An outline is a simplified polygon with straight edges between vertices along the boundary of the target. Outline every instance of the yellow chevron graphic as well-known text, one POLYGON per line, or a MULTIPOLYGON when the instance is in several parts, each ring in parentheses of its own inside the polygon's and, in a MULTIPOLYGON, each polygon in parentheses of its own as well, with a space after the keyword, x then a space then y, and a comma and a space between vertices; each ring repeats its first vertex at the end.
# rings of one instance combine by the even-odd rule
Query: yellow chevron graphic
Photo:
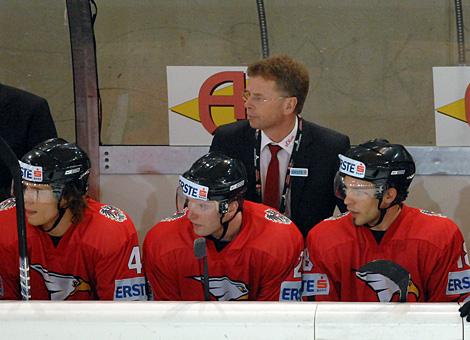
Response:
MULTIPOLYGON (((200 122, 199 107, 199 103, 198 98, 194 98, 181 104, 171 107, 170 110, 176 113, 199 122, 200 122)), ((230 123, 236 121, 233 107, 228 107, 214 106, 211 110, 213 120, 216 125, 219 126, 230 123)), ((223 88, 215 90, 213 94, 221 96, 225 95, 228 96, 233 95, 233 85, 230 85, 223 88)))
POLYGON ((440 113, 455 119, 457 119, 463 122, 469 123, 467 120, 466 116, 465 107, 465 98, 458 100, 449 104, 445 105, 441 107, 436 110, 440 113))

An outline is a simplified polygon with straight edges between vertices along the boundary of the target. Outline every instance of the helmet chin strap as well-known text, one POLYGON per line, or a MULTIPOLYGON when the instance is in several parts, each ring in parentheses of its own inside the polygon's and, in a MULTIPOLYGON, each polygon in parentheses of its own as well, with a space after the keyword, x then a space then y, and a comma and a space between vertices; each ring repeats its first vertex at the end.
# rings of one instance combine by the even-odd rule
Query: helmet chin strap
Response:
POLYGON ((54 230, 58 225, 62 219, 66 211, 66 208, 59 208, 59 214, 57 218, 51 228, 43 231, 47 233, 48 233, 54 230))
POLYGON ((377 207, 380 213, 380 215, 378 221, 374 224, 372 225, 368 223, 365 224, 366 227, 371 228, 376 226, 380 224, 383 220, 387 212, 387 211, 392 205, 386 208, 380 208, 381 203, 382 203, 383 198, 382 196, 379 200, 378 205, 377 207))
POLYGON ((240 210, 239 208, 232 217, 228 220, 224 222, 222 221, 226 213, 222 214, 220 220, 223 230, 222 234, 219 238, 215 238, 219 241, 220 241, 225 237, 228 230, 229 224, 236 216, 240 210))
POLYGON ((67 209, 67 205, 66 207, 61 207, 60 205, 61 197, 58 201, 57 206, 57 208, 59 212, 58 216, 55 221, 51 228, 43 231, 47 233, 48 233, 52 231, 58 226, 64 215, 67 209))
POLYGON ((236 216, 238 213, 238 212, 242 211, 242 207, 241 209, 240 205, 237 209, 237 210, 233 216, 228 220, 224 222, 223 221, 224 216, 225 218, 226 213, 222 213, 220 219, 220 223, 222 226, 223 231, 221 236, 218 238, 216 238, 216 240, 221 241, 226 235, 228 230, 229 224, 236 216))

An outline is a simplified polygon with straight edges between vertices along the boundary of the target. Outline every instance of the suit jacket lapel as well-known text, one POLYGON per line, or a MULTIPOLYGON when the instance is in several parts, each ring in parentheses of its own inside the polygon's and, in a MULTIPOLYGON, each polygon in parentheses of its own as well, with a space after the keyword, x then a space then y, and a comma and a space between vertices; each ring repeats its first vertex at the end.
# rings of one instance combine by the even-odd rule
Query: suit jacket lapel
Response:
POLYGON ((8 122, 11 118, 11 114, 7 108, 7 101, 5 87, 0 82, 0 121, 1 125, 6 127, 8 122))
POLYGON ((245 137, 243 141, 240 141, 240 143, 246 143, 247 147, 245 148, 241 148, 243 155, 241 155, 241 160, 242 158, 246 168, 249 185, 248 189, 247 198, 253 201, 261 201, 257 200, 256 189, 256 181, 254 161, 254 149, 257 142, 255 136, 256 130, 252 128, 247 124, 246 132, 244 135, 245 137))
MULTIPOLYGON (((310 165, 311 164, 313 155, 307 151, 311 151, 311 145, 314 141, 314 135, 312 130, 310 126, 304 122, 304 125, 302 133, 302 138, 299 150, 295 155, 294 160, 294 168, 304 168, 309 169, 308 176, 314 176, 311 172, 310 165)), ((293 210, 292 208, 296 206, 301 199, 305 187, 305 183, 308 177, 291 177, 292 184, 291 189, 291 211, 293 210)))

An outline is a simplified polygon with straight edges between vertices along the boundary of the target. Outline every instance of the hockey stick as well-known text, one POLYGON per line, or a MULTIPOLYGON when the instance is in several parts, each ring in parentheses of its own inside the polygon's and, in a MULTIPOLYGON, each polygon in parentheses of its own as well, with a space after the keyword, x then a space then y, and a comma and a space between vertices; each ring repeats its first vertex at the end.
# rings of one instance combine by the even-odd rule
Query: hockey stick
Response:
POLYGON ((22 300, 26 301, 30 299, 30 286, 29 263, 27 252, 26 227, 25 221, 24 202, 22 183, 22 178, 18 160, 15 154, 2 137, 0 135, 0 159, 8 169, 12 176, 16 203, 17 227, 18 236, 19 258, 19 264, 20 276, 19 278, 22 300))

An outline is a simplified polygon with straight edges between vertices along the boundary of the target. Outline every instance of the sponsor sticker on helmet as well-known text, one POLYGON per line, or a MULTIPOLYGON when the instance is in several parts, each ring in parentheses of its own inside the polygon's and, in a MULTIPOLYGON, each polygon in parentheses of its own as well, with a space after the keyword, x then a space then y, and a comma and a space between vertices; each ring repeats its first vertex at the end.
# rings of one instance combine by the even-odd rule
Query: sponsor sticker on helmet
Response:
POLYGON ((244 180, 243 180, 239 182, 231 186, 230 185, 229 191, 232 191, 239 188, 243 186, 245 182, 244 180))
POLYGON ((74 174, 79 172, 81 168, 79 167, 71 169, 65 171, 64 175, 66 176, 74 174))
POLYGON ((208 199, 208 195, 209 189, 207 186, 203 186, 188 180, 182 176, 180 176, 179 180, 180 186, 184 195, 191 198, 207 201, 208 199))
POLYGON ((365 176, 366 167, 365 164, 359 161, 350 158, 340 154, 339 157, 340 161, 340 165, 339 169, 341 173, 354 177, 359 178, 364 178, 365 176))
POLYGON ((22 177, 25 180, 33 182, 42 182, 43 180, 43 168, 40 166, 35 166, 19 161, 22 177))

